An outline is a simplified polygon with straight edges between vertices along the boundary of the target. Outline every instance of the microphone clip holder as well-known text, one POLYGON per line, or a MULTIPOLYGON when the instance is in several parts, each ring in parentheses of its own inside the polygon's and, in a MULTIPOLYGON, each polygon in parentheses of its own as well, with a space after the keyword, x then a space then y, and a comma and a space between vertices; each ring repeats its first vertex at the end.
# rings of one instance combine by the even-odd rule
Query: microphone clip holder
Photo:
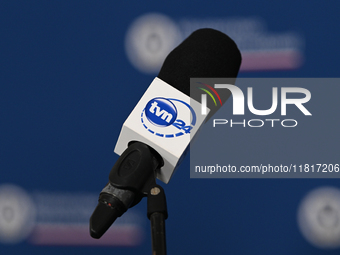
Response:
POLYGON ((99 202, 90 220, 90 232, 92 237, 96 238, 100 238, 113 223, 120 216, 129 208, 140 202, 143 197, 147 197, 147 215, 151 224, 152 250, 152 254, 162 255, 166 255, 165 225, 165 221, 168 216, 166 200, 164 190, 160 185, 156 184, 156 173, 163 164, 163 159, 155 150, 143 143, 139 142, 131 142, 128 147, 119 158, 113 167, 109 175, 109 182, 101 192, 99 198, 99 202))
POLYGON ((152 246, 153 254, 161 255, 166 254, 165 221, 168 217, 166 199, 164 190, 160 185, 156 184, 156 171, 158 171, 163 164, 163 160, 159 154, 150 147, 140 142, 134 142, 129 144, 128 148, 119 159, 111 171, 109 178, 111 185, 121 188, 133 191, 136 195, 134 200, 130 206, 131 207, 140 202, 141 198, 145 196, 147 197, 147 216, 150 220, 151 228, 152 246))

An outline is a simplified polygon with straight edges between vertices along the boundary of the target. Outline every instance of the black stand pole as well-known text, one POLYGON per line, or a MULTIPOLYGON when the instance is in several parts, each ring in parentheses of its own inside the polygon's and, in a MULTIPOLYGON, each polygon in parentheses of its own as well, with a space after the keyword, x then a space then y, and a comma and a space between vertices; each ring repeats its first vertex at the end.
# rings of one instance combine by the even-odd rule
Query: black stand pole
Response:
POLYGON ((156 184, 155 186, 151 188, 148 194, 147 209, 147 215, 150 220, 151 226, 152 251, 152 255, 166 255, 166 244, 165 225, 165 221, 168 216, 167 210, 166 199, 164 191, 162 187, 156 184))

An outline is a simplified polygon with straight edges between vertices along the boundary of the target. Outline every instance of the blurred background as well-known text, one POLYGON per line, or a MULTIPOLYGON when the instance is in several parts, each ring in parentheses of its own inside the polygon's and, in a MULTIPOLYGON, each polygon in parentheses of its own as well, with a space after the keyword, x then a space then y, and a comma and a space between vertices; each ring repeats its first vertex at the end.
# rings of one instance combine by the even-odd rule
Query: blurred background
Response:
MULTIPOLYGON (((88 221, 97 203, 98 195, 107 182, 109 172, 118 157, 113 151, 122 124, 158 72, 166 55, 194 30, 204 27, 211 27, 226 33, 239 45, 243 59, 239 77, 338 77, 340 62, 340 24, 339 19, 340 3, 333 1, 264 1, 260 3, 248 0, 230 1, 193 1, 149 2, 131 1, 127 2, 106 1, 0 1, 0 251, 4 254, 99 254, 103 253, 128 254, 151 254, 150 226, 146 214, 146 199, 131 209, 112 226, 102 239, 94 240, 89 237, 88 221)), ((190 179, 188 156, 170 182, 164 186, 167 196, 169 217, 166 223, 168 254, 318 254, 340 254, 340 182, 335 179, 190 179), (315 220, 305 221, 308 217, 315 220)))

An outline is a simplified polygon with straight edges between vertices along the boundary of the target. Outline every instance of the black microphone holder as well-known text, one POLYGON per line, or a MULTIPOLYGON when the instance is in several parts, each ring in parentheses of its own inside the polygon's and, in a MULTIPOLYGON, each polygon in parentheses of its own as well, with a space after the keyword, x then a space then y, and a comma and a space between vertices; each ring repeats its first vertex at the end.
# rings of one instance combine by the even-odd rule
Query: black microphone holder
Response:
POLYGON ((155 150, 143 143, 139 142, 131 142, 128 147, 116 162, 109 175, 109 182, 105 187, 100 194, 97 206, 90 219, 90 233, 93 238, 100 238, 113 223, 120 216, 129 208, 140 202, 143 197, 147 197, 147 216, 150 220, 151 226, 152 255, 166 255, 165 221, 168 216, 166 200, 164 190, 160 185, 156 184, 156 173, 163 164, 163 159, 155 150))

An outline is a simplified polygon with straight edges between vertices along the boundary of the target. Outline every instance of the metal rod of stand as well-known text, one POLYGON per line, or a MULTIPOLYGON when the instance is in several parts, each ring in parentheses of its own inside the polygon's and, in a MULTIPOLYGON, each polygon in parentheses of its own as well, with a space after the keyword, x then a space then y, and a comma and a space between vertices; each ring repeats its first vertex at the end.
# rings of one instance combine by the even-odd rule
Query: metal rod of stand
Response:
POLYGON ((165 226, 165 219, 163 214, 158 212, 154 212, 150 217, 151 229, 152 245, 153 255, 166 255, 166 247, 165 226))
POLYGON ((156 184, 151 189, 148 195, 148 200, 147 205, 148 212, 147 214, 151 224, 151 228, 152 250, 152 255, 166 255, 166 244, 165 225, 165 221, 168 217, 168 215, 164 190, 161 186, 156 184))

